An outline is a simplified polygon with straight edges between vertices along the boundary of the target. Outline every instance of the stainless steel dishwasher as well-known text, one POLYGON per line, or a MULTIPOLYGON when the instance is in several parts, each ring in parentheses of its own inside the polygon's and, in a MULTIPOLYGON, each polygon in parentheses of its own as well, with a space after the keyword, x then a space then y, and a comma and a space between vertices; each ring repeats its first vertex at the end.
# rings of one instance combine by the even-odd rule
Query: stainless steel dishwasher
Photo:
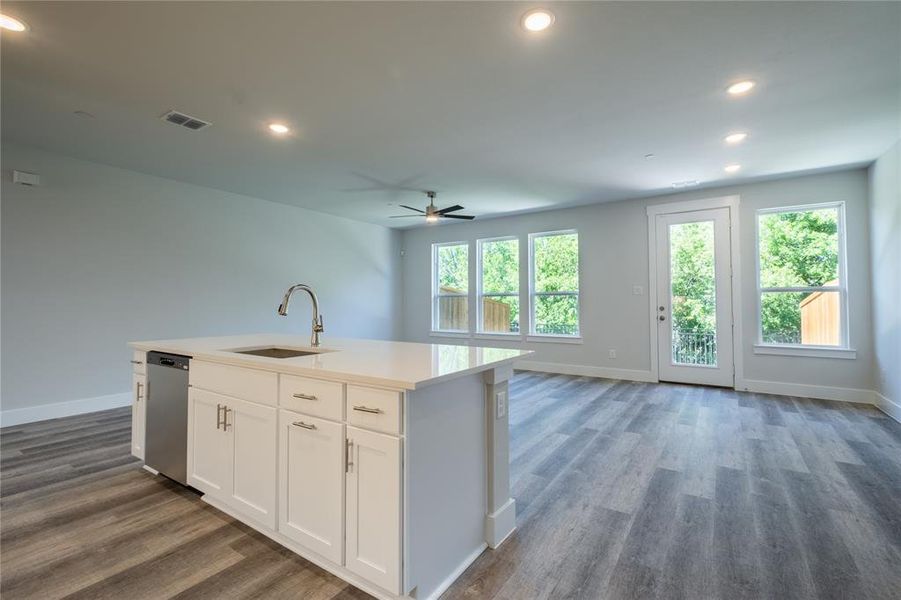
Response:
POLYGON ((145 465, 178 482, 187 485, 187 430, 189 371, 189 356, 152 351, 147 353, 146 429, 145 448, 145 465))

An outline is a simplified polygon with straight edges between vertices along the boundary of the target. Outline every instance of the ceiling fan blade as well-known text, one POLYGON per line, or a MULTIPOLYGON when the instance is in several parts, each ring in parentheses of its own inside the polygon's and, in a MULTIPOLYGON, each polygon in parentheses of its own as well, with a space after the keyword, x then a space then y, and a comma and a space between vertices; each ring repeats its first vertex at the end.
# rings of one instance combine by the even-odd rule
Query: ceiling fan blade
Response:
POLYGON ((464 207, 459 205, 455 205, 453 206, 442 209, 438 211, 437 210, 438 214, 443 215, 447 213, 458 211, 464 209, 464 207))
POLYGON ((416 212, 423 214, 425 214, 425 211, 412 207, 405 205, 399 205, 400 207, 415 211, 416 212))
POLYGON ((476 218, 474 216, 462 215, 460 215, 442 214, 440 218, 448 218, 455 219, 472 220, 476 218))
POLYGON ((390 218, 420 218, 423 216, 421 215, 397 215, 393 216, 388 217, 390 218))

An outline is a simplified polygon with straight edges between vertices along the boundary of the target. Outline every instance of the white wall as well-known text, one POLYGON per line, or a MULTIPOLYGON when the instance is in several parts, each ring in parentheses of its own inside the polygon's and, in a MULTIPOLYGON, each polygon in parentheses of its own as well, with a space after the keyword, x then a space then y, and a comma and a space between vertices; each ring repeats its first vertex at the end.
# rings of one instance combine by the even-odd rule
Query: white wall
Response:
POLYGON ((872 341, 871 337, 867 218, 867 173, 863 168, 759 183, 492 219, 481 219, 469 223, 412 229, 404 232, 404 336, 406 340, 459 343, 466 341, 430 337, 430 243, 463 240, 472 242, 481 237, 516 235, 524 245, 529 232, 576 228, 580 233, 583 344, 505 342, 478 340, 474 343, 523 347, 536 351, 535 361, 589 367, 585 372, 635 378, 649 377, 650 362, 648 296, 632 296, 633 285, 648 287, 647 226, 646 206, 653 204, 736 194, 741 195, 742 311, 744 379, 754 382, 773 382, 820 386, 816 389, 792 389, 813 395, 828 394, 831 388, 848 388, 853 391, 839 395, 868 400, 872 384, 872 341), (846 204, 851 346, 857 350, 857 360, 754 355, 752 349, 757 328, 754 224, 756 211, 760 208, 844 200, 846 204), (616 349, 617 359, 608 359, 608 349, 616 349))
POLYGON ((329 336, 397 338, 400 282, 399 234, 388 229, 297 208, 51 154, 28 147, 4 144, 2 150, 2 403, 5 423, 47 413, 29 407, 71 401, 87 410, 121 398, 130 388, 129 340, 216 335, 260 331, 309 333, 309 303, 302 295, 294 299, 288 318, 276 317, 276 309, 288 285, 306 281, 318 292, 324 317, 326 343, 329 336), (43 185, 32 188, 11 184, 10 169, 39 172, 43 185), (85 399, 110 396, 98 404, 85 399))
POLYGON ((871 239, 871 262, 873 287, 873 319, 875 358, 875 382, 883 408, 901 421, 901 141, 897 143, 870 167, 870 197, 869 212, 871 239))

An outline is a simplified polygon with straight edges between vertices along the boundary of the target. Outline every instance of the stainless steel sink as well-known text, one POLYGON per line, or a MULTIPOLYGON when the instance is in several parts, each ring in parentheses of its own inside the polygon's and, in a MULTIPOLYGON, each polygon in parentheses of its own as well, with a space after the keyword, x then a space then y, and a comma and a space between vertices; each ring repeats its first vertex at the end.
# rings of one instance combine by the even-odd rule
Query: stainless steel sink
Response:
POLYGON ((319 352, 275 347, 263 348, 243 350, 231 350, 231 352, 242 354, 281 359, 309 355, 319 354, 319 352))

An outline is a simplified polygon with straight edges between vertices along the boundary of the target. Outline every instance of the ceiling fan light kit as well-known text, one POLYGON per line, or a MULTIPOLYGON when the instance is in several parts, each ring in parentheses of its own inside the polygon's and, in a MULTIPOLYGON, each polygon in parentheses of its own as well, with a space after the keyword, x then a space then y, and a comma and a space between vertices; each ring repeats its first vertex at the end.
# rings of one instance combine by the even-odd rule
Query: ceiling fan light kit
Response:
POLYGON ((466 220, 473 220, 475 216, 448 214, 464 209, 464 206, 456 205, 441 209, 434 205, 437 194, 435 191, 423 191, 430 201, 424 210, 405 205, 398 205, 402 208, 413 211, 418 214, 400 215, 394 215, 389 218, 399 218, 424 217, 427 223, 434 223, 444 218, 466 220))

